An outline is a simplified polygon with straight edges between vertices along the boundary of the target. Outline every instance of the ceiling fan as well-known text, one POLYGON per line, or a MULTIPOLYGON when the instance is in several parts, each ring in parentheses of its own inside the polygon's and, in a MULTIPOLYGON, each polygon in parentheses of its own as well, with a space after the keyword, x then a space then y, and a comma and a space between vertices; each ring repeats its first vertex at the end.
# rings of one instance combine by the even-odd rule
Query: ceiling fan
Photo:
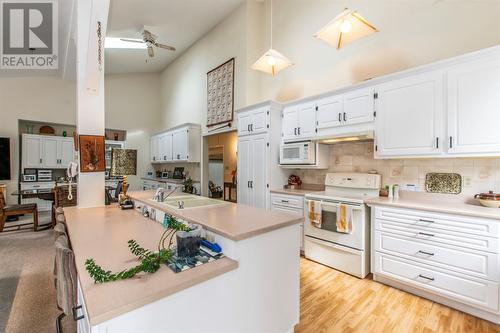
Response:
POLYGON ((144 29, 142 33, 142 41, 138 39, 134 39, 120 38, 120 40, 125 42, 142 43, 147 45, 147 48, 149 57, 154 57, 154 51, 153 47, 156 47, 172 51, 176 51, 175 47, 163 44, 157 42, 157 36, 153 34, 148 30, 144 29))

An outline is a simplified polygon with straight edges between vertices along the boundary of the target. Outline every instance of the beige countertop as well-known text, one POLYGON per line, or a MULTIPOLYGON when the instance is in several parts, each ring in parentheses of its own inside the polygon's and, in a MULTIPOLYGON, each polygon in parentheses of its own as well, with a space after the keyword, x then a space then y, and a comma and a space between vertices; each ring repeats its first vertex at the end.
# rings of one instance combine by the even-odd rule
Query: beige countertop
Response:
MULTIPOLYGON (((248 238, 291 225, 301 223, 304 219, 296 215, 278 212, 273 212, 240 204, 235 204, 230 202, 222 201, 220 205, 182 209, 174 209, 162 203, 152 201, 155 191, 132 191, 127 194, 134 200, 143 202, 150 206, 193 223, 199 224, 203 226, 208 230, 216 233, 232 240, 236 241, 248 238)), ((170 198, 177 196, 186 195, 184 194, 173 194, 170 198)))
POLYGON ((500 208, 492 208, 481 206, 478 201, 469 196, 457 195, 435 194, 417 192, 401 191, 401 197, 397 199, 390 199, 386 197, 381 197, 369 199, 365 201, 368 206, 385 206, 399 208, 406 208, 431 211, 441 213, 455 214, 475 217, 496 219, 500 220, 500 208))
POLYGON ((325 186, 322 184, 303 184, 300 189, 291 189, 277 188, 273 188, 269 191, 272 193, 275 193, 293 195, 304 196, 307 194, 312 193, 316 193, 324 191, 325 186))
POLYGON ((235 269, 239 266, 233 259, 224 258, 176 274, 164 264, 155 274, 145 274, 132 279, 99 284, 95 284, 85 269, 85 260, 90 258, 107 270, 118 271, 138 265, 135 256, 131 254, 127 246, 127 241, 134 238, 141 246, 153 250, 157 248, 159 240, 164 229, 161 224, 145 218, 135 210, 121 210, 116 205, 96 208, 84 208, 70 207, 64 208, 70 238, 75 257, 76 266, 91 325, 96 325, 160 299, 235 269))

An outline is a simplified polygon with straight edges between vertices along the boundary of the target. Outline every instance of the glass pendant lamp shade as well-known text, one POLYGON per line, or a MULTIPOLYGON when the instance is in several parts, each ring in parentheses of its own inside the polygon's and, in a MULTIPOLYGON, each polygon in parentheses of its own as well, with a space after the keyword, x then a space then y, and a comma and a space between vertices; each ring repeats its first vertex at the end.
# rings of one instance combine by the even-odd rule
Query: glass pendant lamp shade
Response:
POLYGON ((269 74, 276 75, 280 71, 294 64, 287 58, 279 52, 271 48, 267 51, 253 64, 251 68, 255 70, 261 71, 269 74))
POLYGON ((273 35, 272 31, 273 25, 273 4, 272 0, 270 2, 270 18, 271 16, 270 25, 270 49, 263 54, 252 66, 251 69, 261 71, 269 74, 276 75, 280 71, 294 64, 282 54, 273 48, 273 35))
POLYGON ((323 40, 338 49, 349 43, 378 31, 375 27, 364 18, 360 14, 352 10, 346 9, 320 30, 316 33, 315 37, 323 40))

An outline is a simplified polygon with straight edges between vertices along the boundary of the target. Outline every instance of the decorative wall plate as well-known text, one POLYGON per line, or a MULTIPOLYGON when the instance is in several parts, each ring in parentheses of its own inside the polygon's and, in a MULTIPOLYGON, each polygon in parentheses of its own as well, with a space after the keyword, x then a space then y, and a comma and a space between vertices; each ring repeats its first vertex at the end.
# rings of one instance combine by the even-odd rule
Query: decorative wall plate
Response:
POLYGON ((458 194, 462 192, 462 178, 460 174, 454 173, 427 173, 425 181, 425 188, 426 192, 433 193, 458 194))

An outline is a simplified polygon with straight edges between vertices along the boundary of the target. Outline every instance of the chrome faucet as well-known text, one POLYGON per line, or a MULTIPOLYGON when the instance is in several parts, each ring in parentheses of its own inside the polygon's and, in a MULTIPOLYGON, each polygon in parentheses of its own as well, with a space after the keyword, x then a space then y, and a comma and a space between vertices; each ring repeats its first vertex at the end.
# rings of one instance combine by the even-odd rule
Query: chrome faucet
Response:
POLYGON ((184 209, 184 202, 185 201, 181 200, 177 202, 178 204, 178 209, 184 209))
MULTIPOLYGON (((174 186, 172 190, 166 194, 165 193, 165 189, 160 187, 161 188, 158 188, 153 199, 154 201, 161 202, 165 201, 168 197, 174 193, 181 185, 176 185, 178 186, 174 186)), ((182 209, 184 205, 184 203, 183 202, 182 205, 182 209)))

